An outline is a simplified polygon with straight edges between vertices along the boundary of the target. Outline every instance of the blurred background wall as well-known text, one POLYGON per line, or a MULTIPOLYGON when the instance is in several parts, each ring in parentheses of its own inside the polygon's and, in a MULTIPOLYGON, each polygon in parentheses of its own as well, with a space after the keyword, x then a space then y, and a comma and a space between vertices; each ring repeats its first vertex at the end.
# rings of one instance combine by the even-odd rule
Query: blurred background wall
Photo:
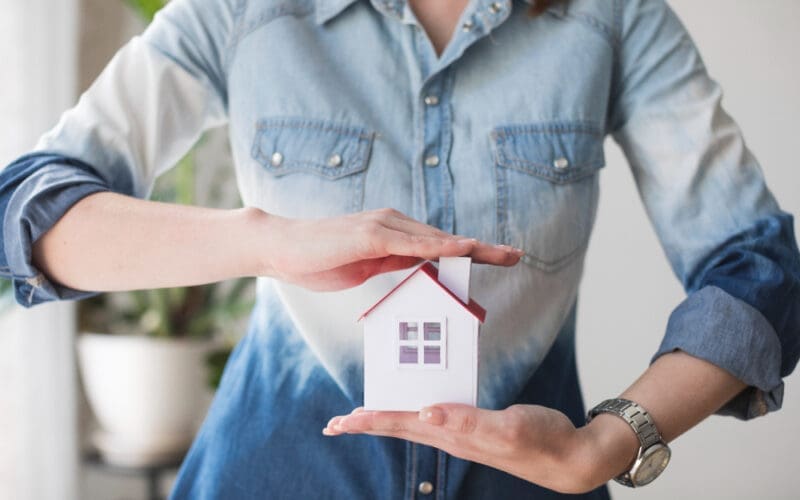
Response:
MULTIPOLYGON (((84 428, 88 413, 81 407, 73 354, 73 310, 69 303, 0 315, 0 448, 0 498, 29 499, 144 499, 145 486, 140 479, 106 475, 79 465, 79 429, 84 428)), ((578 354, 587 406, 620 392, 642 372, 659 342, 669 314, 683 296, 644 214, 624 159, 614 143, 608 142, 598 220, 588 258, 579 309, 578 354)), ((670 0, 699 45, 711 73, 726 89, 725 105, 743 129, 750 146, 760 160, 774 193, 787 211, 800 215, 800 169, 796 167, 797 118, 800 114, 800 65, 795 48, 800 46, 800 2, 792 0, 753 2, 746 0, 670 0)), ((5 164, 29 148, 90 83, 118 47, 142 26, 121 0, 1 0, 0 9, 0 51, 6 70, 0 82, 0 164, 5 164)), ((644 491, 634 491, 612 485, 615 498, 671 499, 676 497, 713 499, 798 498, 800 482, 793 459, 800 446, 800 374, 788 377, 783 411, 748 423, 714 416, 673 443, 674 460, 664 476, 644 491)), ((224 156, 224 143, 214 146, 224 156)))
MULTIPOLYGON (((601 176, 601 198, 596 229, 590 247, 582 292, 579 301, 578 334, 578 360, 587 406, 623 391, 644 369, 657 348, 670 313, 684 295, 668 264, 644 213, 625 160, 613 142, 607 142, 607 166, 601 176)), ((712 77, 720 82, 725 92, 724 105, 741 127, 749 145, 761 163, 769 184, 784 210, 800 216, 800 171, 797 151, 800 109, 800 59, 796 53, 800 43, 800 3, 796 0, 771 0, 756 2, 745 0, 669 0, 699 46, 712 77)), ((673 460, 663 476, 643 490, 633 490, 611 483, 615 498, 673 499, 678 498, 727 499, 800 499, 800 478, 794 457, 800 446, 800 376, 797 372, 786 380, 784 407, 780 412, 745 423, 726 417, 712 417, 673 443, 673 460)))

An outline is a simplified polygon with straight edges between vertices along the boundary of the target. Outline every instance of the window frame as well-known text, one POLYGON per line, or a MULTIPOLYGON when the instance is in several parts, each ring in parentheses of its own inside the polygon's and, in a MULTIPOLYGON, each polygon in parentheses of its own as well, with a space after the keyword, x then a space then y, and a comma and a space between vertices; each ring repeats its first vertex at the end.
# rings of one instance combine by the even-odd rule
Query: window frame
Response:
POLYGON ((405 316, 395 318, 393 326, 393 355, 396 368, 404 370, 447 370, 447 324, 446 317, 415 317, 405 316), (400 324, 405 323, 416 323, 418 330, 416 340, 400 340, 400 324), (404 346, 412 346, 417 348, 417 363, 400 363, 400 348, 404 346), (440 336, 439 340, 430 340, 426 341, 424 338, 424 323, 438 323, 440 326, 440 336), (440 349, 440 359, 438 364, 424 362, 424 347, 438 346, 440 349))

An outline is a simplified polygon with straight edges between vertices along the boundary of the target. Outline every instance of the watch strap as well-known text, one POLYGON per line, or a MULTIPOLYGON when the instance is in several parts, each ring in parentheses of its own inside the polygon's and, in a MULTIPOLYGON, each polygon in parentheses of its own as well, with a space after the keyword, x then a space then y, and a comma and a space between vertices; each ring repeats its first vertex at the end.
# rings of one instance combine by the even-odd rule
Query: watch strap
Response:
POLYGON ((589 411, 587 417, 587 423, 594 417, 601 413, 611 413, 620 417, 624 420, 631 426, 640 442, 642 449, 646 449, 655 444, 662 441, 661 436, 657 429, 653 420, 647 411, 635 402, 621 398, 605 400, 589 411))

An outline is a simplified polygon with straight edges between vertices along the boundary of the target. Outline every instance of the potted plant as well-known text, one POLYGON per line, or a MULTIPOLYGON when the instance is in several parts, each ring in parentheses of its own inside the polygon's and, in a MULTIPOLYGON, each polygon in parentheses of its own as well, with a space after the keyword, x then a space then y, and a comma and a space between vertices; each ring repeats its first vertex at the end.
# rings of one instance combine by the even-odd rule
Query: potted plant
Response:
POLYGON ((220 333, 238 330, 237 320, 251 305, 248 281, 240 280, 235 282, 198 287, 167 289, 126 293, 104 294, 88 300, 79 307, 80 331, 77 347, 80 366, 87 398, 100 426, 92 435, 92 442, 107 462, 126 465, 146 465, 172 459, 186 451, 207 409, 212 389, 217 384, 230 349, 219 337, 220 333))
MULTIPOLYGON (((228 356, 235 332, 241 330, 240 319, 252 306, 252 280, 237 280, 229 282, 195 287, 163 289, 98 295, 79 304, 78 311, 80 337, 77 343, 79 364, 88 401, 100 427, 91 435, 93 443, 106 461, 124 465, 146 465, 172 459, 186 451, 210 401, 210 388, 216 386, 228 356)), ((200 194, 197 186, 197 147, 184 157, 174 169, 158 180, 152 198, 183 204, 194 204, 199 194, 219 205, 225 205, 216 191, 223 182, 208 182, 211 188, 200 194)), ((148 22, 167 0, 126 0, 148 22)))

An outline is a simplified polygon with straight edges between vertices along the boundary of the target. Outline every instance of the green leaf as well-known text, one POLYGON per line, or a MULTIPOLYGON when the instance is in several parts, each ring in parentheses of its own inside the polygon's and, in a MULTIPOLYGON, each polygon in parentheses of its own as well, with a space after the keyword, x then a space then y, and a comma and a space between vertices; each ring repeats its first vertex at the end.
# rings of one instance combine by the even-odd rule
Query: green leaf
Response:
POLYGON ((161 9, 166 4, 168 0, 126 0, 126 3, 129 5, 148 23, 152 21, 157 11, 161 9))

